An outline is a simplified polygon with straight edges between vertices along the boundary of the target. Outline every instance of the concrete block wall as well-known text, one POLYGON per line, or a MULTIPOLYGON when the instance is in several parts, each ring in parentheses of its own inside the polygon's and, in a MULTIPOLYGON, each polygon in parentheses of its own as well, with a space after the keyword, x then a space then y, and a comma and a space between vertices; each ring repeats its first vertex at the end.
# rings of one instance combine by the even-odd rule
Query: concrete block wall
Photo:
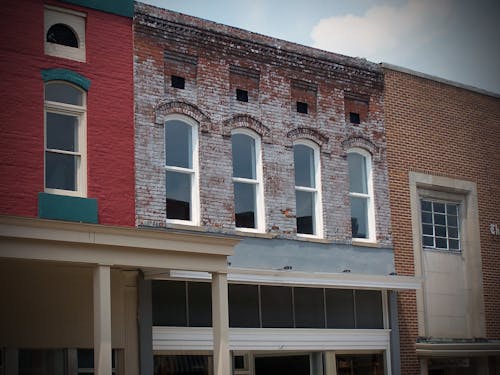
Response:
POLYGON ((261 135, 264 184, 266 232, 280 238, 296 239, 293 145, 294 140, 302 138, 313 140, 320 145, 322 182, 324 233, 327 240, 350 243, 351 236, 346 149, 359 146, 372 151, 378 247, 392 247, 387 183, 386 146, 383 106, 383 81, 380 67, 364 60, 328 53, 146 5, 137 3, 134 30, 134 59, 136 114, 136 225, 166 227, 163 123, 156 120, 167 113, 184 113, 199 122, 201 227, 207 231, 235 234, 230 131, 237 127, 248 127, 261 135), (346 123, 344 96, 362 97, 368 104, 368 113, 361 125, 346 123), (170 75, 185 72, 186 89, 171 88, 170 75), (249 103, 236 101, 236 88, 249 89, 249 103), (309 114, 296 113, 296 101, 308 101, 309 114), (179 61, 187 61, 183 69, 179 61))

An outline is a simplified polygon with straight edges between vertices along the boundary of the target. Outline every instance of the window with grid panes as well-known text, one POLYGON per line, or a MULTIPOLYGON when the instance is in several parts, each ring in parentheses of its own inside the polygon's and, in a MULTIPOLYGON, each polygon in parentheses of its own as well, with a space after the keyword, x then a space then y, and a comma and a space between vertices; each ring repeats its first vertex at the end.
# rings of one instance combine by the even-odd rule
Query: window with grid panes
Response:
POLYGON ((422 240, 423 247, 442 250, 457 251, 461 250, 460 238, 459 215, 460 208, 458 203, 432 200, 426 199, 421 199, 421 206, 422 240))

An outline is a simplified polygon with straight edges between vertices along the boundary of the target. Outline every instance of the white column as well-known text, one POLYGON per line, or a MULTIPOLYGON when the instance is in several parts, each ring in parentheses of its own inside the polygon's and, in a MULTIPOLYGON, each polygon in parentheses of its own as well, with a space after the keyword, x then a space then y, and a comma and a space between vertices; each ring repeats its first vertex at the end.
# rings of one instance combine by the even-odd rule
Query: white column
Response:
POLYGON ((94 271, 94 294, 93 298, 94 304, 94 375, 111 375, 112 364, 111 357, 111 293, 110 266, 104 265, 98 265, 94 271))
POLYGON ((213 344, 214 366, 214 375, 229 375, 231 372, 231 368, 229 346, 229 341, 228 294, 227 275, 219 273, 212 273, 212 309, 213 331, 213 344))

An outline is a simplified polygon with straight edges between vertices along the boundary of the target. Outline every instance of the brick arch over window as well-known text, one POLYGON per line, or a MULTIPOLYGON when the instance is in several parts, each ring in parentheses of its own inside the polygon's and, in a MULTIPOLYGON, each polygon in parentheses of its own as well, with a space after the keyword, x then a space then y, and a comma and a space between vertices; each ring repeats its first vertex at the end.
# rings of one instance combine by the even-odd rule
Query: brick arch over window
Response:
POLYGON ((320 148, 322 152, 330 152, 329 147, 328 137, 327 137, 318 131, 314 129, 306 127, 299 127, 290 131, 286 135, 292 145, 296 140, 302 139, 306 139, 311 141, 317 144, 320 148))
POLYGON ((261 136, 263 142, 267 143, 271 141, 271 132, 269 128, 263 124, 258 120, 249 115, 241 114, 243 115, 236 115, 224 121, 222 129, 223 136, 230 136, 233 129, 240 128, 247 128, 251 129, 259 135, 261 136))
POLYGON ((345 140, 342 143, 343 155, 345 156, 350 149, 355 148, 360 148, 365 150, 371 154, 374 161, 380 161, 380 149, 371 141, 365 138, 361 137, 352 137, 345 140))
POLYGON ((183 114, 195 120, 200 126, 200 130, 203 132, 209 132, 211 127, 211 122, 210 118, 194 105, 186 102, 180 101, 174 101, 170 102, 159 102, 155 108, 155 123, 162 126, 165 122, 167 116, 175 113, 179 114, 183 114))

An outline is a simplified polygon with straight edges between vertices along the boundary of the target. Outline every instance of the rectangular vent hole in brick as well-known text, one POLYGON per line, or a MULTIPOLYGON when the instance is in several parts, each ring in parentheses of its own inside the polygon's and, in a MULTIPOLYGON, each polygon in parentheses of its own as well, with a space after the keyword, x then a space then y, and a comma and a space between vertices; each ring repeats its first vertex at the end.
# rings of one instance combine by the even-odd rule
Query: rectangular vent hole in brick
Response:
POLYGON ((185 87, 185 78, 173 75, 171 77, 171 86, 175 88, 184 89, 185 87))
POLYGON ((350 122, 354 124, 360 124, 360 117, 359 113, 350 112, 350 122))
POLYGON ((307 114, 308 112, 308 104, 304 102, 297 101, 297 112, 307 114))
POLYGON ((238 101, 247 102, 248 102, 248 90, 236 89, 236 98, 238 101))

